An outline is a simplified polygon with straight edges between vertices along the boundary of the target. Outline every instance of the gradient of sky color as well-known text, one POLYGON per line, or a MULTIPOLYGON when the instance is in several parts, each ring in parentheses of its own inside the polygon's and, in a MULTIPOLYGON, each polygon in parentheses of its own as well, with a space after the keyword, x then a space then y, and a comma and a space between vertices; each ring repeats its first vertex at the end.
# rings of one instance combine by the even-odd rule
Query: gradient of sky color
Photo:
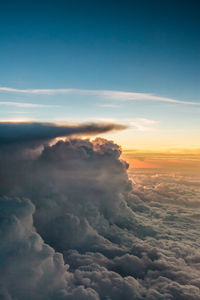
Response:
POLYGON ((127 148, 157 149, 178 148, 200 148, 200 84, 200 45, 199 36, 200 22, 199 17, 200 5, 198 1, 155 1, 62 1, 9 1, 1 2, 0 21, 0 120, 30 120, 64 122, 72 122, 108 120, 129 124, 130 128, 123 132, 106 135, 127 148), (122 94, 106 91, 124 91, 122 94), (58 89, 73 89, 73 91, 62 91, 58 89), (125 92, 138 93, 129 95, 125 92), (50 90, 45 92, 40 89, 50 90), (8 90, 12 88, 17 90, 8 90))

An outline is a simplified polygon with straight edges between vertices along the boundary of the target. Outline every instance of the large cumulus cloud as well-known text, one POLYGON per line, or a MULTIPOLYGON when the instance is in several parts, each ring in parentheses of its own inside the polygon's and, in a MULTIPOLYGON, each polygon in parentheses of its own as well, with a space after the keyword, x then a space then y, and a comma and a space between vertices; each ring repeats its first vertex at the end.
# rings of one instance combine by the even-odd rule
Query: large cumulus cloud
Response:
POLYGON ((154 300, 183 299, 200 300, 200 268, 199 235, 198 231, 200 210, 184 205, 174 197, 175 187, 172 194, 170 183, 164 187, 164 192, 158 175, 157 182, 145 189, 147 178, 136 178, 133 185, 127 173, 128 164, 120 159, 121 151, 120 147, 112 142, 99 138, 93 141, 77 138, 58 142, 53 145, 44 145, 42 152, 31 158, 16 160, 1 174, 0 200, 1 216, 0 223, 3 245, 1 252, 3 272, 0 277, 2 298, 9 299, 146 299, 154 300), (175 202, 164 201, 162 197, 167 193, 175 202))

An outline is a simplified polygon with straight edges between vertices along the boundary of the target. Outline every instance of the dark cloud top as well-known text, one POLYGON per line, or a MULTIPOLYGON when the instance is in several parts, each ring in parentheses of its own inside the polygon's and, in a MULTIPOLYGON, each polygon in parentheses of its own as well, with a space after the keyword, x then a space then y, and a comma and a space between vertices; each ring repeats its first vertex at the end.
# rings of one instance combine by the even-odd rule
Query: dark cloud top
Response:
POLYGON ((51 123, 24 122, 14 123, 16 122, 0 122, 0 144, 15 143, 36 141, 40 141, 49 140, 58 137, 64 137, 76 134, 79 135, 94 135, 110 131, 117 130, 121 130, 127 128, 125 125, 116 124, 96 123, 85 124, 69 125, 62 125, 51 123))

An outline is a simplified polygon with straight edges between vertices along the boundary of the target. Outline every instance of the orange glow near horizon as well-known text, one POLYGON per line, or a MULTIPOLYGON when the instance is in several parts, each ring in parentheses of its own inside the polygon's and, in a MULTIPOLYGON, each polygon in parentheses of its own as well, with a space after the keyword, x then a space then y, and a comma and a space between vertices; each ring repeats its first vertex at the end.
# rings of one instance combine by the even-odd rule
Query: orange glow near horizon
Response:
POLYGON ((155 164, 150 162, 142 161, 138 159, 130 158, 125 157, 127 156, 123 156, 121 157, 129 163, 129 168, 134 168, 138 169, 143 168, 159 168, 160 166, 159 164, 155 164))
POLYGON ((187 152, 185 151, 177 153, 163 152, 149 152, 129 151, 131 150, 122 152, 122 158, 129 163, 129 169, 145 169, 156 168, 170 170, 178 171, 185 170, 188 172, 195 172, 196 174, 200 174, 200 154, 198 150, 194 151, 191 150, 187 152))

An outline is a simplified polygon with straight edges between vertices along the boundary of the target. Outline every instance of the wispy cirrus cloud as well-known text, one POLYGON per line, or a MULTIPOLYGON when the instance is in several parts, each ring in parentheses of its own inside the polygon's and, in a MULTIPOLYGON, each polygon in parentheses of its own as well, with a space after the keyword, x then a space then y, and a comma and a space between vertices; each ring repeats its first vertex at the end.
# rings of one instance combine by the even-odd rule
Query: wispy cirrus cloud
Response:
POLYGON ((155 125, 159 124, 159 121, 147 119, 145 118, 135 118, 129 121, 130 128, 131 127, 132 127, 140 131, 146 131, 153 130, 155 125))
POLYGON ((61 106, 59 105, 48 105, 42 104, 32 103, 16 102, 4 101, 0 101, 0 105, 7 106, 21 107, 28 108, 47 108, 54 107, 52 108, 59 107, 61 106))
POLYGON ((77 89, 65 89, 67 88, 61 89, 19 89, 7 87, 0 87, 0 92, 15 93, 31 94, 42 95, 46 95, 67 94, 71 94, 90 95, 102 97, 106 99, 118 100, 125 101, 155 101, 173 103, 177 104, 192 105, 200 105, 200 102, 188 101, 160 96, 148 93, 136 92, 117 91, 113 90, 99 90, 77 89))
POLYGON ((118 108, 121 106, 111 103, 100 103, 102 104, 98 104, 98 106, 106 108, 118 108))

